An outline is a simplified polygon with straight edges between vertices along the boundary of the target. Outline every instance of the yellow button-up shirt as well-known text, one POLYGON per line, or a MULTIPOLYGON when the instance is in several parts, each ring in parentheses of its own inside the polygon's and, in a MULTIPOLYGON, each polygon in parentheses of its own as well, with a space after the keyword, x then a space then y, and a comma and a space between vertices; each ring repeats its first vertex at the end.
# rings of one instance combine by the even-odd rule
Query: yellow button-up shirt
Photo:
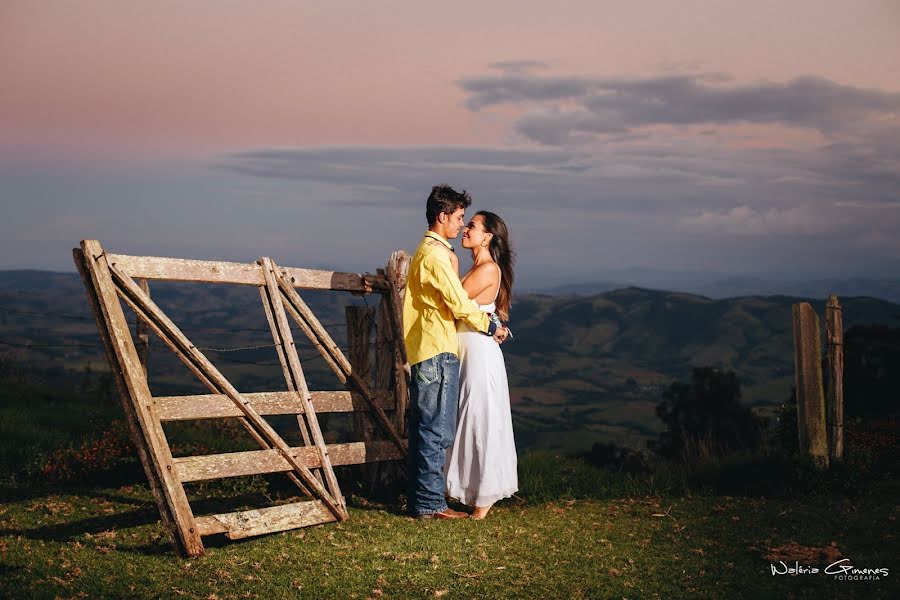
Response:
POLYGON ((477 330, 488 332, 491 320, 468 296, 451 262, 448 252, 452 250, 452 246, 438 234, 427 231, 410 263, 403 309, 403 325, 409 363, 416 364, 444 352, 458 355, 458 344, 456 319, 465 320, 477 330))

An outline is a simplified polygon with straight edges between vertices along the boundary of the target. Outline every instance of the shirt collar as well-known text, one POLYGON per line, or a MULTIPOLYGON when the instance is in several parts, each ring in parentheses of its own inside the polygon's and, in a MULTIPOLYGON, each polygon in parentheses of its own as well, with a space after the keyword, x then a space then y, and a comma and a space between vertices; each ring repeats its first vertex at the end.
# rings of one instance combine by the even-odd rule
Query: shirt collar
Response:
POLYGON ((429 230, 430 231, 426 231, 425 236, 436 240, 440 242, 446 246, 451 251, 455 252, 455 250, 451 244, 445 239, 441 236, 429 230))

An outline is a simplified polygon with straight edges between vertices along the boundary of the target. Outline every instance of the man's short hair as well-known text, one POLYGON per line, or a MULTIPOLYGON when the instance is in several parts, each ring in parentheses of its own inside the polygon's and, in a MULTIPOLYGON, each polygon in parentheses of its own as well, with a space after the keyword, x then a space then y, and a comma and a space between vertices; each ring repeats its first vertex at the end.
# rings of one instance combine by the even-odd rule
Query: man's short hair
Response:
POLYGON ((460 208, 467 209, 472 203, 471 196, 465 190, 458 192, 446 184, 441 184, 433 187, 426 204, 426 216, 429 226, 434 225, 438 219, 438 215, 442 213, 451 214, 460 208))

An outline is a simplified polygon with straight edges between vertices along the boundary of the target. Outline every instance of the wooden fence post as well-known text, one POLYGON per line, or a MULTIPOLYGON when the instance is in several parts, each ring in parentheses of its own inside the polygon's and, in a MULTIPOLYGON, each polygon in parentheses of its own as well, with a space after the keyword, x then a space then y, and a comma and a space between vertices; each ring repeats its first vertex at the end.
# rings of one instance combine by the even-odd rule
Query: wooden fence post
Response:
POLYGON ((843 336, 842 309, 836 296, 830 294, 826 307, 826 338, 827 376, 826 397, 828 430, 829 454, 830 459, 842 460, 843 454, 843 346, 843 336))
POLYGON ((828 465, 828 447, 824 396, 823 392, 819 318, 808 302, 793 305, 793 328, 795 353, 796 392, 797 400, 799 447, 800 452, 810 454, 821 467, 828 465))
POLYGON ((403 301, 406 286, 407 274, 411 258, 407 253, 401 250, 392 253, 385 270, 389 291, 383 296, 382 309, 386 314, 393 343, 389 349, 392 351, 396 408, 394 424, 401 436, 406 431, 406 416, 409 400, 407 376, 408 362, 405 344, 402 319, 403 301))
MULTIPOLYGON (((352 354, 354 345, 351 327, 363 326, 369 329, 373 317, 376 325, 375 360, 373 390, 392 392, 394 409, 390 417, 391 423, 399 435, 405 436, 408 401, 408 386, 406 368, 406 351, 402 327, 402 305, 406 282, 406 276, 410 259, 405 251, 394 251, 384 269, 378 269, 378 274, 385 277, 389 288, 382 296, 377 312, 369 315, 367 321, 358 325, 352 324, 348 306, 348 338, 352 354)), ((361 465, 361 478, 369 493, 390 493, 405 478, 405 463, 395 461, 390 463, 361 465)), ((363 415, 355 415, 354 429, 366 441, 373 439, 374 434, 370 420, 363 415)))

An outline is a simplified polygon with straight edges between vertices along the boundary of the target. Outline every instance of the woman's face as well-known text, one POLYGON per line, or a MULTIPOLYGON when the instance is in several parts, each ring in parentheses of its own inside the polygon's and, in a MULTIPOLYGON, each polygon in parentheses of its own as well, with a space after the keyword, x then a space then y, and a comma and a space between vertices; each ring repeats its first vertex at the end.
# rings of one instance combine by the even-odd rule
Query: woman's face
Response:
POLYGON ((484 219, 482 215, 475 215, 466 226, 462 238, 462 247, 469 249, 483 247, 487 247, 490 242, 492 234, 486 232, 484 226, 484 219))

